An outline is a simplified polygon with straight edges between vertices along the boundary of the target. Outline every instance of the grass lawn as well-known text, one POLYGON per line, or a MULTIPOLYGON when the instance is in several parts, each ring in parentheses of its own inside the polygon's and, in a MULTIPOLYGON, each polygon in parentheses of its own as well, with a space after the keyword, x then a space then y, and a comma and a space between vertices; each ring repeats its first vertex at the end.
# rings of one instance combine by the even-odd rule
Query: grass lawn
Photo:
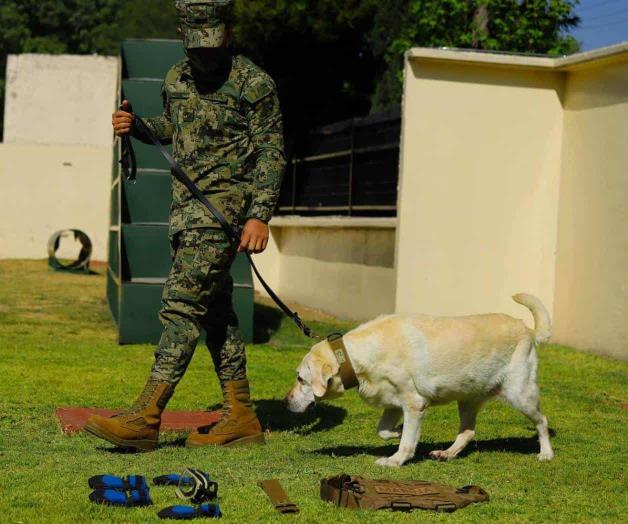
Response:
MULTIPOLYGON (((379 413, 361 401, 354 391, 334 402, 320 405, 312 415, 300 416, 287 413, 280 402, 293 381, 296 366, 309 346, 287 319, 280 320, 275 310, 263 305, 257 307, 259 343, 248 348, 250 378, 259 416, 268 432, 268 445, 229 450, 217 449, 186 450, 182 445, 185 435, 164 434, 161 448, 149 454, 124 454, 87 435, 68 437, 61 434, 53 412, 57 406, 129 406, 141 388, 153 358, 151 346, 117 346, 115 330, 106 308, 104 277, 52 273, 42 261, 0 261, 0 523, 34 522, 157 522, 156 511, 177 501, 172 488, 152 488, 154 507, 129 510, 99 506, 88 502, 87 478, 99 473, 156 475, 181 471, 185 465, 206 470, 219 482, 224 522, 278 522, 297 521, 306 523, 447 521, 452 522, 590 522, 625 521, 628 510, 625 470, 627 451, 628 364, 549 345, 539 349, 542 406, 552 429, 556 459, 548 464, 536 461, 538 445, 534 428, 522 415, 497 402, 490 402, 479 416, 476 441, 461 458, 446 464, 426 460, 429 450, 449 446, 459 426, 455 404, 429 410, 415 460, 400 469, 384 469, 373 464, 376 458, 394 452, 395 445, 378 440, 375 429, 379 413), (417 513, 359 513, 335 508, 319 500, 318 485, 320 478, 342 472, 377 478, 430 480, 458 486, 475 483, 488 491, 492 500, 449 514, 417 513), (282 517, 275 513, 256 481, 278 477, 301 510, 299 517, 282 517)), ((200 346, 169 407, 173 409, 204 409, 219 402, 219 389, 206 348, 200 346)), ((322 332, 350 327, 318 316, 313 324, 322 332)))

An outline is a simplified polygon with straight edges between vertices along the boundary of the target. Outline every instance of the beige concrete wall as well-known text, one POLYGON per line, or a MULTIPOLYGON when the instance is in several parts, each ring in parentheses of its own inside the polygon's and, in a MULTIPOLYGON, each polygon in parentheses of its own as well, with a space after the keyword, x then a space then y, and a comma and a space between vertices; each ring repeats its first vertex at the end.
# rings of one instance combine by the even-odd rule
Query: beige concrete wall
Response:
POLYGON ((487 311, 502 311, 529 319, 529 315, 509 300, 512 293, 523 290, 541 297, 554 319, 554 341, 628 360, 628 106, 628 42, 607 48, 556 59, 483 54, 450 50, 416 49, 409 51, 406 64, 399 221, 397 245, 397 310, 438 314, 463 314, 487 311))
POLYGON ((119 63, 118 58, 93 56, 59 56, 26 54, 8 56, 4 135, 4 143, 0 145, 0 192, 3 204, 0 208, 0 258, 42 258, 46 256, 46 244, 51 234, 60 229, 79 228, 90 236, 94 246, 94 260, 106 260, 109 216, 113 137, 110 125, 111 114, 116 105, 119 63))
MULTIPOLYGON (((271 223, 271 241, 267 251, 255 259, 264 277, 284 299, 306 305, 344 318, 359 319, 370 319, 380 314, 394 312, 395 284, 394 253, 395 234, 394 219, 306 218, 275 218, 271 223)), ((256 290, 264 293, 257 281, 256 290)))
POLYGON ((526 317, 527 312, 509 299, 513 293, 524 291, 539 295, 550 310, 553 306, 560 164, 561 160, 563 76, 536 69, 525 70, 470 63, 411 59, 406 62, 397 254, 396 311, 401 312, 421 312, 440 315, 452 315, 499 311, 526 317))
POLYGON ((556 279, 556 297, 554 311, 554 340, 577 347, 628 359, 628 57, 620 62, 609 64, 596 64, 569 72, 567 95, 565 101, 565 122, 556 279))
POLYGON ((81 229, 89 235, 94 245, 93 258, 97 260, 106 260, 111 170, 111 149, 91 146, 0 144, 0 193, 2 200, 0 207, 0 258, 47 258, 47 243, 50 236, 57 230, 70 228, 81 229))
POLYGON ((118 71, 118 59, 114 57, 28 54, 8 56, 4 132, 4 143, 21 143, 111 146, 113 138, 109 122, 116 103, 118 71))

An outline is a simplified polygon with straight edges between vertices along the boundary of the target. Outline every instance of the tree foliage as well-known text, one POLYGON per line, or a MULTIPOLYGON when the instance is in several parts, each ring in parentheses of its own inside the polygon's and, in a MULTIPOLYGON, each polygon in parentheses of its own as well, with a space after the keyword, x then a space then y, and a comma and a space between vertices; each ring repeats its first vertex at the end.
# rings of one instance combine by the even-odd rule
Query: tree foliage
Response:
POLYGON ((378 2, 373 0, 236 0, 236 12, 235 41, 258 63, 268 70, 278 83, 289 136, 296 129, 304 129, 320 124, 368 113, 375 82, 375 62, 369 48, 367 37, 378 2))
MULTIPOLYGON (((279 85, 289 131, 398 106, 400 98, 403 55, 411 46, 446 46, 508 51, 560 54, 577 50, 577 42, 564 33, 579 22, 572 12, 579 0, 387 0, 236 0, 235 41, 256 61, 271 73, 279 85)), ((122 38, 174 38, 177 23, 173 0, 3 0, 0 4, 0 110, 3 106, 4 74, 7 54, 25 52, 82 54, 87 53, 116 54, 122 38)))
POLYGON ((489 50, 557 55, 575 52, 579 46, 574 38, 564 33, 579 23, 573 11, 579 0, 391 0, 376 15, 371 38, 373 52, 385 65, 373 99, 373 109, 378 110, 398 102, 401 95, 402 62, 404 53, 412 46, 470 48, 489 50))

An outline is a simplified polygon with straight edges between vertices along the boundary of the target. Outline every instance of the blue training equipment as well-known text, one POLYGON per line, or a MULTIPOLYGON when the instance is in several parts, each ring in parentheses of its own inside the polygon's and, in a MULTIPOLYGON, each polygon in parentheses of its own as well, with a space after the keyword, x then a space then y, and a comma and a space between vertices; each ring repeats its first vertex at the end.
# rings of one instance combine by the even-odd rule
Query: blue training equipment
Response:
POLYGON ((111 489, 120 491, 139 490, 147 490, 148 488, 145 477, 138 475, 130 475, 123 478, 112 475, 97 475, 92 477, 88 481, 88 486, 94 490, 104 490, 111 489))
POLYGON ((95 490, 89 495, 89 499, 95 503, 106 505, 122 507, 139 507, 148 506, 153 504, 148 490, 133 490, 128 492, 115 490, 116 489, 106 489, 104 490, 95 490))
POLYGON ((167 507, 161 510, 157 515, 162 519, 189 520, 199 518, 220 518, 222 514, 219 504, 203 504, 196 507, 179 505, 167 507))
POLYGON ((153 478, 153 484, 157 486, 169 486, 188 485, 190 486, 194 484, 193 478, 187 477, 183 477, 178 474, 167 474, 153 478))

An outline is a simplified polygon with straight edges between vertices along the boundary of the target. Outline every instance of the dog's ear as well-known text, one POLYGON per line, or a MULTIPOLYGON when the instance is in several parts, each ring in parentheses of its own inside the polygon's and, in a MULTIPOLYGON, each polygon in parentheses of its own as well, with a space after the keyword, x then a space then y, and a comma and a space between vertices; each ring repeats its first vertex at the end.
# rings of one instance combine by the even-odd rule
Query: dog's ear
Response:
POLYGON ((311 386, 315 397, 320 398, 324 397, 326 393, 329 380, 333 377, 333 372, 331 366, 320 361, 315 361, 310 364, 311 374, 311 386))

